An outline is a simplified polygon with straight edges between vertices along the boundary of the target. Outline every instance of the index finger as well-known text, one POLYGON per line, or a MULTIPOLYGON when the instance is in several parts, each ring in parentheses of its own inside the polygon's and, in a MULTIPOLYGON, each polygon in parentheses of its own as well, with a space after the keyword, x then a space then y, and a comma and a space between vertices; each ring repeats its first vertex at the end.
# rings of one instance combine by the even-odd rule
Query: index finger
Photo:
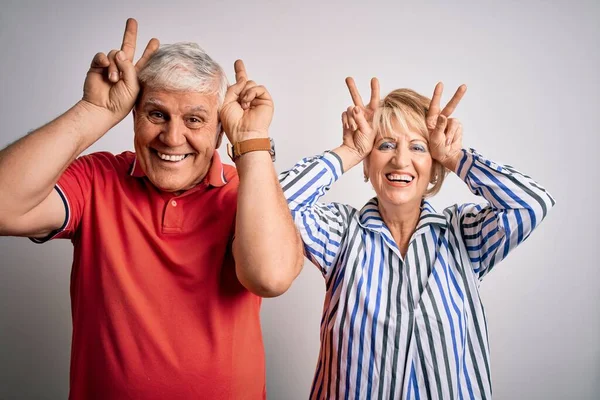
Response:
POLYGON ((351 77, 347 77, 345 80, 354 104, 355 106, 364 107, 364 105, 361 97, 356 86, 354 79, 351 77))
POLYGON ((247 74, 244 63, 241 59, 239 59, 235 61, 234 66, 235 74, 237 83, 247 80, 247 74))
POLYGON ((137 32, 138 26, 137 21, 133 18, 129 18, 127 21, 122 43, 121 49, 125 54, 127 60, 132 61, 135 53, 137 36, 137 32))
POLYGON ((442 114, 448 117, 452 114, 458 105, 460 101, 466 92, 467 88, 466 85, 462 84, 457 90, 452 98, 445 107, 442 111, 441 114, 442 114))

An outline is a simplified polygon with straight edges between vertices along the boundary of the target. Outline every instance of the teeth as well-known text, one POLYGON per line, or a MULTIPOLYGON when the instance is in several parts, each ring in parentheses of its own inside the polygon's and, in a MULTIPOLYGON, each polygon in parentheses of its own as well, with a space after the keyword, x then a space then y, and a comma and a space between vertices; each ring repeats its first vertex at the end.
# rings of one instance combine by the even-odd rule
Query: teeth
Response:
POLYGON ((411 182, 413 179, 413 177, 409 175, 405 174, 388 174, 387 176, 389 180, 396 181, 400 181, 411 182))
POLYGON ((157 151, 158 156, 163 160, 175 162, 183 160, 186 156, 185 154, 183 155, 169 155, 158 152, 157 151))

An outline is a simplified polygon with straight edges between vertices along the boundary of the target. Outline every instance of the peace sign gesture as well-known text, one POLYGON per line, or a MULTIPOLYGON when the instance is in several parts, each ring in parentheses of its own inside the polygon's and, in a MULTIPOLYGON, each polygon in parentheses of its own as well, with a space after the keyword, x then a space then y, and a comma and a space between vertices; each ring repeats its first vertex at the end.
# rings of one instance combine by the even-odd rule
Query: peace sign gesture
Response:
POLYGON ((380 100, 379 83, 376 77, 371 79, 371 97, 369 103, 365 106, 352 77, 347 77, 346 81, 354 106, 350 106, 346 111, 342 113, 343 131, 343 145, 353 152, 357 158, 356 163, 360 162, 363 159, 371 152, 375 138, 375 134, 372 128, 373 116, 379 106, 380 100))
POLYGON ((454 95, 441 112, 440 109, 440 101, 443 91, 443 85, 440 81, 436 86, 434 92, 427 114, 426 121, 427 127, 429 131, 429 138, 430 152, 432 157, 450 170, 454 171, 460 157, 462 146, 462 125, 458 119, 453 118, 449 118, 459 104, 467 89, 466 85, 461 85, 457 90, 454 95))
POLYGON ((142 56, 134 66, 133 61, 136 45, 138 25, 135 19, 131 18, 127 21, 122 43, 120 50, 112 50, 106 55, 102 53, 97 53, 94 58, 88 71, 84 85, 83 101, 87 102, 109 112, 115 123, 123 119, 132 108, 139 92, 139 83, 137 77, 139 71, 159 48, 159 41, 154 38, 150 40, 142 56))
POLYGON ((248 79, 246 70, 242 60, 237 60, 234 64, 236 76, 236 83, 230 86, 227 91, 225 97, 224 102, 219 114, 223 129, 227 136, 230 143, 234 144, 241 141, 253 138, 264 138, 268 137, 268 130, 273 116, 274 108, 273 101, 269 93, 265 87, 257 84, 253 81, 248 79))

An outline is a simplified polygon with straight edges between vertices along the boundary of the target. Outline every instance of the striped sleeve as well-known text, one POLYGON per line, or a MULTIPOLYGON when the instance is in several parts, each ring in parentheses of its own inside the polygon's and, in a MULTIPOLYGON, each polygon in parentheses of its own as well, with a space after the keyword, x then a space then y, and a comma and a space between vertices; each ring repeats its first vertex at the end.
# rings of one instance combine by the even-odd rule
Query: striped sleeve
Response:
POLYGON ((322 155, 303 159, 291 169, 280 174, 279 179, 295 223, 302 237, 306 257, 321 270, 324 276, 330 275, 340 250, 341 243, 352 209, 348 206, 336 203, 325 204, 317 202, 329 189, 332 184, 339 179, 343 172, 341 159, 334 153, 328 151, 322 155))
POLYGON ((546 216, 555 203, 553 197, 542 187, 529 177, 508 166, 499 165, 483 157, 471 149, 470 151, 464 150, 457 173, 475 195, 481 196, 490 203, 486 205, 465 204, 458 207, 458 214, 461 232, 474 271, 481 279, 514 248, 524 241, 546 216))

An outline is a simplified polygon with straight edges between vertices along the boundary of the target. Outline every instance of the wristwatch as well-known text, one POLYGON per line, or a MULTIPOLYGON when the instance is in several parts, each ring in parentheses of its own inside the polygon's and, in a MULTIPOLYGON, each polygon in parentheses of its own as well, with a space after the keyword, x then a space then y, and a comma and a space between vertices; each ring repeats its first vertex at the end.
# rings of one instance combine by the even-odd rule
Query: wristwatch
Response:
POLYGON ((246 153, 254 151, 268 151, 271 156, 272 161, 275 161, 275 147, 274 142, 272 138, 259 138, 255 139, 250 139, 238 142, 232 145, 228 143, 227 146, 227 153, 234 163, 240 156, 246 153))

